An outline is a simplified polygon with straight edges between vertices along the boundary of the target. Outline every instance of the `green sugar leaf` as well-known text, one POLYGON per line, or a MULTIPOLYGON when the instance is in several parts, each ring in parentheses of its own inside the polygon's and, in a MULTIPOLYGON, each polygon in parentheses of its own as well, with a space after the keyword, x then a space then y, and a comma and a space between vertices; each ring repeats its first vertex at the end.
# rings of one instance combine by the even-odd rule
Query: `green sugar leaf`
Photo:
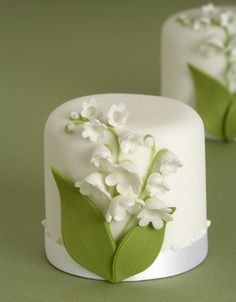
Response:
POLYGON ((225 123, 225 135, 227 140, 230 141, 234 140, 236 137, 236 96, 234 96, 234 98, 230 106, 229 107, 226 118, 225 123))
POLYGON ((227 87, 209 75, 205 73, 196 67, 190 64, 187 64, 191 72, 195 87, 195 98, 196 108, 198 112, 202 118, 205 125, 206 130, 211 134, 216 136, 220 138, 225 138, 225 117, 227 113, 228 108, 232 100, 232 96, 227 87))
POLYGON ((161 249, 165 233, 166 222, 161 230, 157 230, 150 224, 146 227, 141 227, 137 226, 128 233, 121 242, 118 248, 114 258, 113 267, 113 282, 118 282, 131 276, 139 273, 143 271, 149 267, 153 263, 157 257, 161 249))
POLYGON ((111 234, 110 229, 102 214, 90 199, 84 196, 80 193, 79 189, 75 188, 73 182, 68 179, 60 172, 56 169, 52 167, 52 172, 60 194, 61 204, 61 224, 63 241, 66 249, 70 256, 79 264, 85 268, 107 280, 112 281, 112 265, 115 252, 116 246, 111 234))

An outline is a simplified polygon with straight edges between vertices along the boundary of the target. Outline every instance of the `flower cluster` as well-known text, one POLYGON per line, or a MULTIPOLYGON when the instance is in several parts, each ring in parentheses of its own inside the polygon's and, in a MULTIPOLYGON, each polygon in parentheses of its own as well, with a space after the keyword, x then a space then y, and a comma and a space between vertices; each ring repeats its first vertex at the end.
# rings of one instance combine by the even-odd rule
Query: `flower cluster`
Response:
POLYGON ((157 152, 154 137, 150 134, 142 136, 123 129, 126 124, 129 114, 125 104, 113 104, 105 115, 102 104, 99 103, 93 98, 83 103, 81 112, 71 112, 69 117, 70 121, 65 128, 66 133, 73 133, 78 127, 82 129, 82 137, 93 143, 91 155, 90 164, 94 165, 95 171, 91 173, 81 180, 75 181, 75 187, 79 188, 81 194, 89 196, 92 199, 106 200, 108 205, 105 214, 105 218, 109 224, 112 221, 121 222, 128 216, 136 216, 139 226, 144 227, 151 223, 155 229, 160 229, 164 226, 164 221, 172 221, 172 217, 173 209, 168 207, 162 200, 163 194, 170 189, 166 181, 166 177, 171 173, 175 173, 182 164, 176 156, 171 152, 165 149, 157 152), (120 155, 136 153, 140 147, 150 149, 150 163, 149 168, 144 179, 141 178, 139 168, 135 163, 129 160, 120 160, 120 155), (106 144, 105 142, 108 135, 113 138, 114 144, 106 144))
POLYGON ((236 12, 234 11, 219 8, 210 3, 202 7, 200 16, 190 17, 186 15, 181 15, 177 17, 178 22, 185 26, 191 27, 194 31, 202 31, 207 29, 210 27, 216 27, 221 29, 225 36, 219 35, 213 35, 206 38, 200 46, 200 51, 204 56, 209 57, 219 54, 224 55, 226 59, 227 63, 225 78, 227 85, 229 89, 232 93, 236 93, 236 37, 236 12))

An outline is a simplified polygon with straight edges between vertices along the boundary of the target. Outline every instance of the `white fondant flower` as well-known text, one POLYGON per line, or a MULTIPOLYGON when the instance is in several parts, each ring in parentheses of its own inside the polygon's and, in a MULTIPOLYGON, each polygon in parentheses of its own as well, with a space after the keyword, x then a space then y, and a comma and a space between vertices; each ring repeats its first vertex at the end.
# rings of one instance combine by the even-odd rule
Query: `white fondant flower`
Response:
POLYGON ((165 176, 166 175, 173 173, 174 173, 178 170, 176 169, 183 167, 183 165, 180 160, 179 160, 175 154, 167 150, 167 151, 162 154, 159 160, 159 169, 161 174, 165 176))
POLYGON ((232 12, 233 11, 227 11, 222 13, 221 13, 219 17, 220 19, 219 21, 221 26, 225 28, 230 28, 230 27, 232 24, 234 16, 232 12))
POLYGON ((184 14, 182 14, 178 16, 177 19, 177 20, 183 24, 184 25, 188 25, 190 23, 190 19, 184 14))
POLYGON ((117 191, 121 194, 125 195, 135 193, 133 194, 138 194, 141 187, 141 185, 138 168, 134 163, 128 161, 124 161, 113 167, 113 171, 105 178, 105 183, 109 186, 116 186, 117 191))
POLYGON ((92 196, 99 199, 109 198, 110 199, 111 198, 110 193, 106 190, 105 181, 105 177, 102 173, 98 172, 94 172, 85 177, 82 181, 79 181, 75 182, 75 187, 80 188, 80 193, 87 196, 91 195, 92 196))
POLYGON ((79 118, 79 114, 77 112, 73 111, 70 113, 70 118, 73 120, 77 120, 79 118))
POLYGON ((193 28, 195 31, 199 31, 203 29, 204 29, 211 24, 211 22, 210 18, 209 18, 205 16, 199 18, 195 20, 194 20, 193 24, 193 28))
POLYGON ((86 118, 90 120, 93 119, 98 119, 102 118, 103 114, 102 110, 102 106, 99 102, 98 104, 95 98, 91 98, 91 99, 82 103, 82 107, 81 114, 84 118, 86 118))
POLYGON ((107 127, 97 119, 93 119, 93 120, 84 123, 83 126, 83 130, 82 135, 84 138, 88 138, 89 140, 93 142, 97 142, 100 138, 101 139, 105 138, 106 134, 107 127))
POLYGON ((167 183, 165 181, 163 175, 157 172, 154 172, 148 177, 147 184, 145 189, 148 196, 152 197, 158 195, 164 194, 167 191, 169 191, 169 187, 167 183))
POLYGON ((151 135, 146 135, 144 138, 144 142, 147 147, 151 147, 155 144, 155 140, 153 136, 151 135))
POLYGON ((122 103, 121 103, 118 105, 115 104, 111 106, 110 110, 109 110, 107 115, 108 117, 108 122, 111 126, 116 127, 122 127, 126 124, 126 120, 127 120, 129 114, 126 108, 126 105, 122 103))
POLYGON ((126 132, 122 132, 119 136, 119 141, 121 152, 125 154, 129 153, 133 153, 137 151, 138 147, 143 145, 143 138, 140 136, 135 134, 128 131, 124 131, 126 132))
POLYGON ((106 218, 107 222, 111 222, 112 219, 116 221, 123 221, 128 213, 132 215, 137 215, 140 211, 143 205, 144 205, 144 201, 135 197, 127 195, 119 195, 115 197, 111 200, 111 201, 106 214, 106 218))
POLYGON ((209 16, 213 15, 218 12, 218 9, 214 4, 210 3, 209 4, 202 6, 202 11, 205 15, 209 16))
POLYGON ((92 153, 92 156, 90 162, 90 163, 94 164, 98 169, 101 166, 106 167, 104 168, 109 167, 112 163, 112 153, 111 151, 106 145, 102 144, 95 147, 92 153))
POLYGON ((164 202, 156 198, 151 198, 146 200, 144 208, 140 212, 137 217, 139 220, 139 226, 144 227, 151 223, 155 229, 160 229, 163 227, 164 223, 163 221, 172 221, 173 219, 172 214, 171 216, 172 210, 172 209, 167 207, 164 202))
POLYGON ((212 36, 204 42, 201 46, 200 51, 206 56, 210 56, 214 55, 218 53, 223 53, 225 50, 224 40, 217 36, 212 36))
POLYGON ((70 133, 74 132, 74 131, 76 128, 75 124, 73 122, 69 122, 66 126, 65 130, 66 128, 66 132, 70 133))

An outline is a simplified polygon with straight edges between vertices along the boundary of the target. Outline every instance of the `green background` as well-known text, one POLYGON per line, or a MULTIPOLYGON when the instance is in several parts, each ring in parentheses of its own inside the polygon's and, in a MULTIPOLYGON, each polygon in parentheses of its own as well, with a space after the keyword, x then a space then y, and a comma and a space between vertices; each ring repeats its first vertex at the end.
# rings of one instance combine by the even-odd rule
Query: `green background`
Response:
MULTIPOLYGON (((0 207, 0 301, 8 302, 51 301, 49 302, 125 301, 236 301, 236 291, 235 287, 236 269, 236 144, 227 144, 208 141, 206 147, 207 165, 208 216, 212 221, 212 226, 209 231, 209 256, 205 262, 190 272, 174 277, 147 282, 112 284, 84 279, 66 274, 52 267, 47 261, 44 254, 43 231, 40 222, 44 217, 43 166, 43 127, 49 113, 62 102, 81 95, 109 92, 131 92, 149 94, 159 94, 159 67, 160 27, 165 18, 176 11, 203 4, 205 1, 183 0, 104 1, 100 0, 87 1, 0 1, 0 97, 1 107, 0 114, 1 132, 0 151, 1 168, 0 190, 1 194, 0 207)), ((215 2, 225 4, 224 0, 215 2)))

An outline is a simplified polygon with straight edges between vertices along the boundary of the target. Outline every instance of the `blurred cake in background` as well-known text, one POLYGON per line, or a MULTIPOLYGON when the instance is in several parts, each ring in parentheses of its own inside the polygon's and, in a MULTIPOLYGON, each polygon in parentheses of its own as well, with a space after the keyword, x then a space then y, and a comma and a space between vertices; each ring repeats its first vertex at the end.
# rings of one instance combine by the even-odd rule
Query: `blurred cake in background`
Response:
POLYGON ((174 15, 167 19, 162 28, 161 57, 161 94, 164 96, 174 98, 184 102, 194 107, 203 119, 208 137, 212 137, 229 141, 235 140, 236 134, 236 7, 232 6, 217 7, 212 4, 209 4, 202 7, 181 12, 174 15))

